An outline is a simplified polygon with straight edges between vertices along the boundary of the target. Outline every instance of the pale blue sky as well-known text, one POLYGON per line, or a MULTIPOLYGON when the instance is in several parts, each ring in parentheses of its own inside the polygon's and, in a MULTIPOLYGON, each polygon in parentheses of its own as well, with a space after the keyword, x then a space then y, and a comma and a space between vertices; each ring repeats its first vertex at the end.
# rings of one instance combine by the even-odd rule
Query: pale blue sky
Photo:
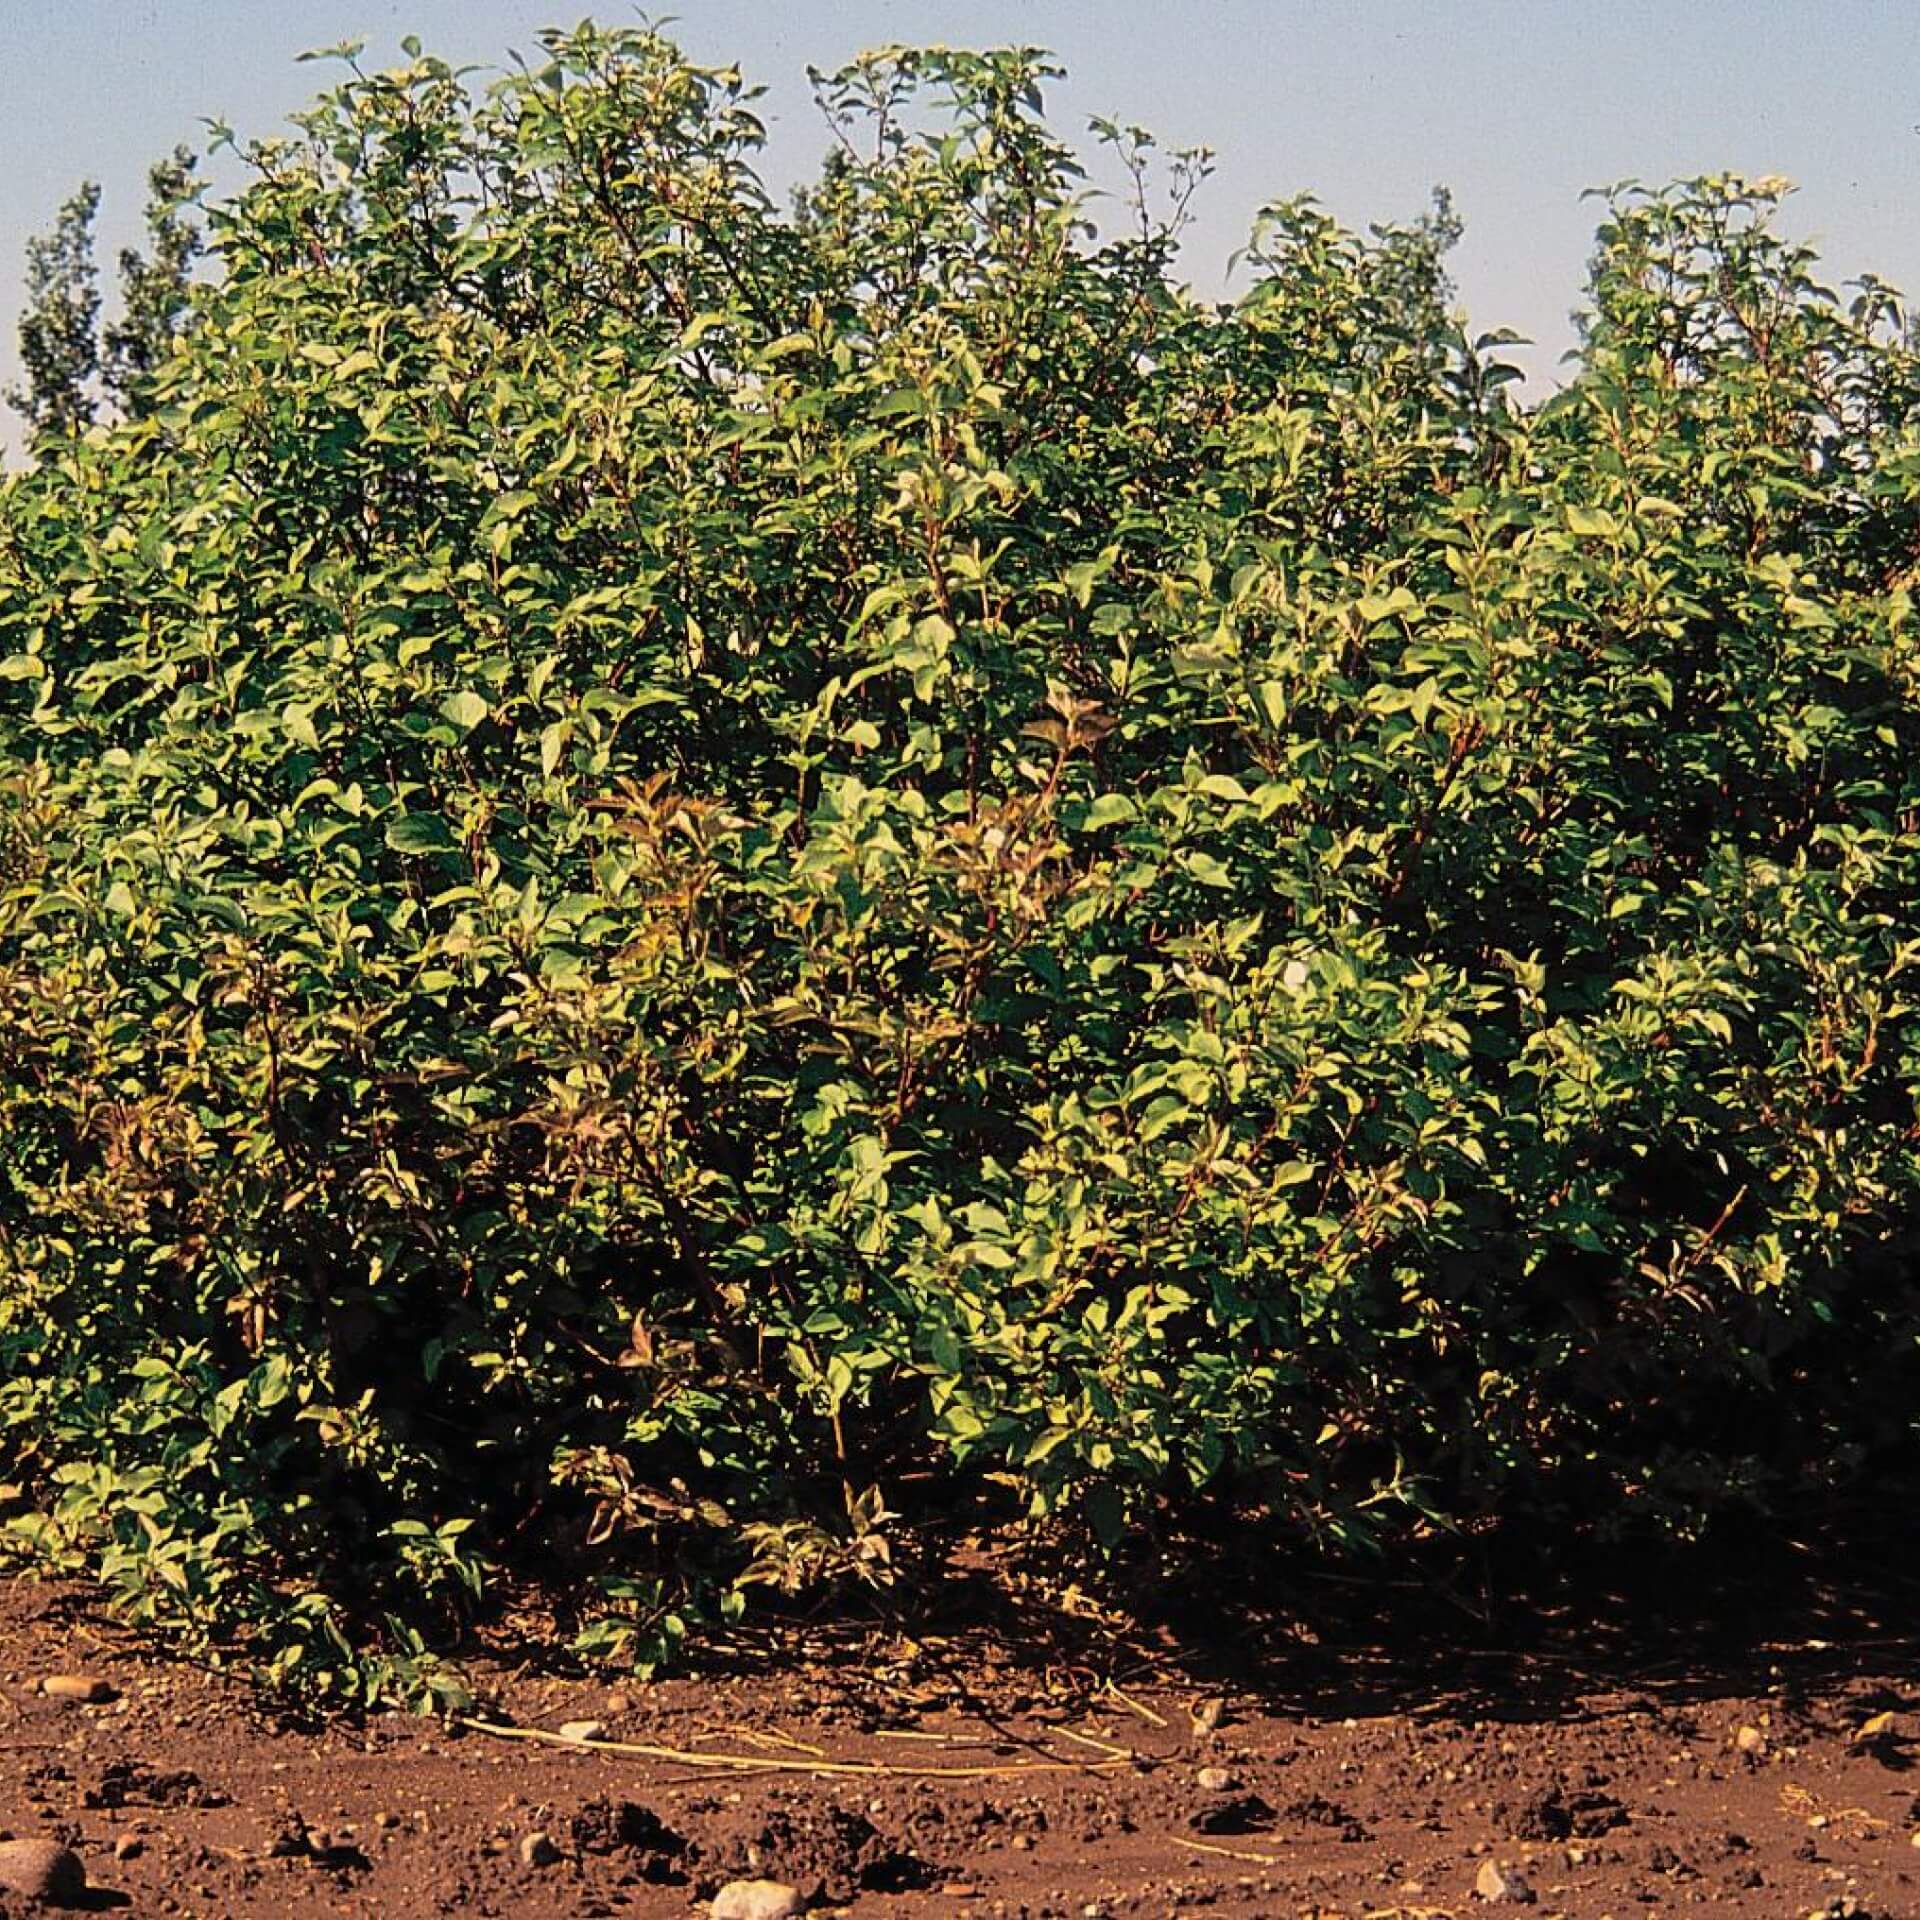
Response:
MULTIPOLYGON (((1580 189, 1629 176, 1651 181, 1713 170, 1784 174, 1800 184, 1789 226, 1820 245, 1833 283, 1870 269, 1920 295, 1920 0, 1534 0, 948 0, 681 0, 674 31, 695 57, 738 61, 769 88, 769 178, 780 186, 812 168, 825 144, 803 73, 884 41, 1049 45, 1071 70, 1050 101, 1057 126, 1079 132, 1094 112, 1150 126, 1166 144, 1208 143, 1219 155, 1187 249, 1187 277, 1211 293, 1260 203, 1308 189, 1350 224, 1417 214, 1434 182, 1451 186, 1468 228, 1453 267, 1475 326, 1511 325, 1539 341, 1531 365, 1544 374, 1566 345, 1596 212, 1580 189)), ((21 245, 83 174, 104 183, 103 258, 134 229, 146 162, 218 115, 244 135, 271 132, 326 79, 326 69, 293 63, 302 48, 365 37, 370 57, 392 57, 409 30, 452 60, 497 61, 509 46, 533 52, 536 28, 586 11, 583 0, 10 0, 6 0, 7 56, 0 68, 0 377, 11 378, 21 245)), ((601 5, 601 19, 633 18, 622 5, 601 5)))

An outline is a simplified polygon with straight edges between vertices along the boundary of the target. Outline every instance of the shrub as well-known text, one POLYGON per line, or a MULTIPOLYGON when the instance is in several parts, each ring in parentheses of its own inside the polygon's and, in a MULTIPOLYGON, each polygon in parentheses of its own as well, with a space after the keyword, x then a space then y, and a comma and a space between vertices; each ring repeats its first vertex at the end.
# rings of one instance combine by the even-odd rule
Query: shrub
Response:
POLYGON ((757 183, 752 92, 649 32, 579 28, 484 93, 432 58, 343 78, 210 217, 216 269, 125 420, 46 435, 0 496, 0 1414, 22 1546, 98 1574, 142 1618, 247 1641, 280 1681, 317 1690, 452 1686, 431 1665, 494 1567, 546 1556, 594 1587, 583 1643, 646 1665, 752 1584, 884 1578, 914 1522, 961 1498, 1065 1516, 1101 1540, 1208 1500, 1287 1539, 1356 1544, 1499 1515, 1694 1526, 1726 1503, 1832 1484, 1913 1435, 1920 762, 1915 341, 1884 287, 1843 308, 1769 222, 1782 187, 1721 178, 1608 198, 1574 372, 1537 406, 1448 314, 1451 211, 1359 238, 1303 200, 1266 210, 1232 305, 1197 301, 1175 279, 1178 222, 1205 157, 1177 156, 1162 218, 1145 135, 1100 129, 1140 184, 1139 231, 1102 240, 1042 108, 1040 55, 889 50, 819 82, 837 146, 788 214, 757 183))

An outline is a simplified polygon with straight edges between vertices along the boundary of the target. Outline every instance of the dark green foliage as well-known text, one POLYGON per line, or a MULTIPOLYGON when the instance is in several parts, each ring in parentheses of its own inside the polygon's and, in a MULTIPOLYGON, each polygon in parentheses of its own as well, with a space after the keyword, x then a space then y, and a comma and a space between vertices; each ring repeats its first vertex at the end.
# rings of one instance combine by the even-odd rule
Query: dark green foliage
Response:
POLYGON ((202 251, 202 232, 192 213, 197 159, 182 146, 149 169, 146 220, 150 253, 127 247, 118 254, 121 310, 102 330, 94 240, 100 189, 89 181, 61 209, 51 232, 27 243, 26 307, 18 326, 18 346, 26 383, 5 396, 33 433, 71 434, 96 417, 101 389, 122 418, 135 416, 144 408, 152 377, 189 314, 192 273, 202 251))
POLYGON ((135 415, 143 408, 147 386, 188 313, 192 271, 202 252, 202 234, 190 211, 197 160, 189 150, 181 147, 149 169, 146 220, 150 253, 124 248, 118 258, 123 310, 102 332, 104 383, 124 414, 135 415))
POLYGON ((72 431, 94 417, 90 386, 99 366, 98 320, 99 300, 93 233, 99 202, 99 186, 86 181, 61 208, 51 231, 28 242, 24 291, 26 303, 18 327, 18 349, 25 385, 8 391, 6 400, 34 430, 72 431))
POLYGON ((1303 201, 1267 211, 1233 307, 1197 303, 1172 279, 1173 227, 1204 156, 1177 156, 1171 213, 1148 213, 1145 136, 1104 129, 1143 184, 1138 231, 1091 234, 1074 162, 1041 121, 1037 55, 888 51, 819 83, 838 144, 792 218, 759 189, 750 93, 649 33, 580 29, 484 96, 432 59, 341 83, 211 219, 218 271, 119 424, 53 442, 0 493, 0 1429, 29 1547, 99 1572, 132 1608, 204 1632, 246 1625, 288 1682, 392 1684, 345 1652, 384 1613, 412 1673, 496 1560, 558 1544, 596 1648, 656 1659, 699 1594, 888 1574, 892 1543, 961 1494, 1118 1529, 1208 1499, 1289 1540, 1367 1541, 1494 1514, 1694 1525, 1727 1502, 1829 1483, 1912 1436, 1920 830, 1916 359, 1890 294, 1841 308, 1768 224, 1778 187, 1719 178, 1609 201, 1580 366, 1536 411, 1446 314, 1450 209, 1361 240, 1303 201))

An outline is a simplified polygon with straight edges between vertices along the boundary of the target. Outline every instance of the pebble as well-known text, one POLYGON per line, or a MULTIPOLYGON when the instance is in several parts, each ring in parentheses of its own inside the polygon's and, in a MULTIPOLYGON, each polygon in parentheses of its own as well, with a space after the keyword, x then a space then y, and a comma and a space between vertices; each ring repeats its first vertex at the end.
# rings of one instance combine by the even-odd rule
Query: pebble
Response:
POLYGON ((39 1683, 39 1691, 45 1697, 87 1704, 104 1704, 117 1698, 117 1691, 110 1682, 98 1676, 74 1673, 44 1676, 39 1683))
POLYGON ((558 1731, 562 1738, 569 1741, 582 1742, 601 1739, 606 1731, 605 1723, 597 1719, 570 1720, 561 1724, 558 1731))
POLYGON ((145 1842, 139 1835, 127 1834, 120 1837, 113 1848, 115 1861, 126 1862, 138 1857, 145 1851, 145 1842))
POLYGON ((1491 1858, 1483 1862, 1475 1881, 1475 1892, 1482 1899, 1491 1903, 1531 1904, 1537 1899, 1533 1889, 1518 1872, 1502 1867, 1491 1858))
POLYGON ((1766 1735, 1757 1727, 1749 1724, 1740 1726, 1735 1736, 1735 1745, 1741 1753, 1757 1755, 1764 1750, 1766 1743, 1766 1735))
POLYGON ((560 1850, 548 1834, 540 1830, 526 1835, 520 1842, 519 1853, 523 1865, 530 1867, 545 1867, 556 1863, 561 1857, 560 1850))
POLYGON ((1196 1776, 1196 1782, 1201 1789, 1208 1792, 1223 1793, 1235 1790, 1240 1784, 1236 1776, 1227 1768, 1215 1766, 1200 1768, 1196 1776))
POLYGON ((77 1907, 87 1896, 87 1877, 78 1855, 50 1840, 25 1839, 0 1843, 0 1889, 58 1907, 77 1907))
POLYGON ((711 1920, 795 1920, 804 1913, 806 1903, 800 1892, 792 1886, 770 1880, 756 1879, 735 1881, 723 1886, 715 1896, 710 1909, 711 1920))

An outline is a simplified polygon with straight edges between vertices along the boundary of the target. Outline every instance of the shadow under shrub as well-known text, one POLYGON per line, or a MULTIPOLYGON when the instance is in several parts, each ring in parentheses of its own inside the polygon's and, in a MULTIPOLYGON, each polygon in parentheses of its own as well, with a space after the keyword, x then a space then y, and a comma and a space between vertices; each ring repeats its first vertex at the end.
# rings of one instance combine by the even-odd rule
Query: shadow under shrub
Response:
POLYGON ((915 1520, 976 1491, 1116 1537, 1150 1505, 1202 1497, 1296 1539, 1355 1546, 1490 1516, 1668 1526, 1858 1476, 1913 1441, 1920 828, 1914 338, 1884 288, 1842 306, 1768 222, 1782 188, 1721 177, 1608 201, 1576 368, 1536 406, 1448 312, 1449 211, 1357 238, 1302 201, 1266 211, 1233 304, 1199 302, 1174 277, 1179 214, 1205 163, 1181 156, 1163 219, 1137 136, 1102 130, 1142 181, 1139 233, 1104 241, 1086 225, 1078 168, 1041 119, 1036 55, 889 52, 819 83, 837 145, 791 214, 759 188, 750 92, 648 32, 580 29, 486 92, 432 59, 343 79, 210 218, 216 264, 126 420, 43 438, 0 490, 0 1427, 19 1546, 99 1575, 144 1618, 249 1642, 279 1680, 322 1693, 453 1686, 431 1663, 504 1561, 583 1581, 584 1645, 647 1665, 749 1587, 885 1579, 915 1520))

